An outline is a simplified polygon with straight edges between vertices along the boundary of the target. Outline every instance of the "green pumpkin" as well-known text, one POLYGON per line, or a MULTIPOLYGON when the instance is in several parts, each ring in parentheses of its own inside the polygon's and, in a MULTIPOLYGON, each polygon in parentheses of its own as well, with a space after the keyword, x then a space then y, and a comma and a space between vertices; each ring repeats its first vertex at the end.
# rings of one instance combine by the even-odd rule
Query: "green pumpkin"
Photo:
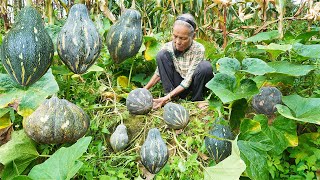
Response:
POLYGON ((116 129, 112 135, 111 135, 110 139, 110 143, 114 151, 117 152, 122 150, 126 148, 128 144, 128 136, 126 126, 123 124, 119 124, 116 129))
POLYGON ((276 104, 280 104, 282 101, 282 93, 275 87, 262 87, 260 90, 259 94, 255 95, 252 99, 252 105, 254 109, 257 113, 268 115, 272 115, 276 110, 276 104))
POLYGON ((139 11, 131 9, 127 9, 124 13, 115 24, 113 24, 107 34, 106 42, 110 54, 115 63, 120 63, 129 58, 137 54, 142 44, 142 36, 141 16, 139 11))
POLYGON ((58 97, 53 97, 47 100, 42 104, 29 116, 25 119, 23 123, 24 129, 27 135, 35 141, 39 143, 52 144, 57 144, 69 142, 74 142, 83 136, 86 132, 89 126, 89 118, 87 114, 80 108, 74 104, 66 100, 57 98, 58 97))
POLYGON ((87 7, 82 4, 74 4, 71 8, 66 22, 62 28, 58 36, 57 41, 57 48, 58 54, 61 59, 68 68, 73 72, 77 74, 81 74, 86 72, 88 68, 92 66, 95 61, 99 56, 102 45, 100 36, 96 28, 93 23, 88 14, 87 7))
POLYGON ((176 129, 181 129, 185 127, 188 124, 189 120, 189 114, 187 110, 182 106, 178 104, 170 102, 164 106, 164 110, 163 117, 165 122, 168 126, 169 128, 176 129))
POLYGON ((141 161, 144 166, 150 173, 155 174, 159 172, 164 166, 167 162, 169 157, 169 152, 167 147, 161 136, 160 131, 156 128, 154 128, 149 130, 147 137, 143 145, 142 146, 140 151, 141 161))
MULTIPOLYGON (((223 160, 229 156, 230 154, 231 156, 232 145, 230 141, 224 140, 220 140, 215 138, 209 137, 205 137, 205 146, 211 158, 213 158, 217 163, 223 160)), ((209 134, 213 136, 218 138, 231 140, 233 139, 233 135, 229 127, 225 125, 219 124, 223 121, 219 119, 217 119, 213 126, 213 127, 209 132, 209 134)))
POLYGON ((34 8, 29 6, 22 9, 19 13, 16 21, 11 29, 4 39, 1 48, 1 52, 0 57, 5 68, 7 72, 14 81, 23 86, 28 86, 34 83, 39 79, 46 73, 49 68, 51 64, 54 52, 54 47, 51 39, 49 35, 46 31, 40 13, 34 8))
POLYGON ((128 96, 126 100, 126 106, 130 114, 139 115, 146 114, 150 112, 153 106, 153 97, 149 90, 148 90, 144 88, 138 88, 136 89, 131 91, 128 96))

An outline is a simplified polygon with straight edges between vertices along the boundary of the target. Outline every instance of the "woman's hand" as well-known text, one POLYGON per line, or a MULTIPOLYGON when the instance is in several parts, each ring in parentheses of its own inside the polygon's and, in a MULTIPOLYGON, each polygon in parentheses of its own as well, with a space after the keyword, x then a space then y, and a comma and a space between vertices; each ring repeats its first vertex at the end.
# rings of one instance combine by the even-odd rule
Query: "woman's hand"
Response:
POLYGON ((166 95, 165 97, 162 97, 157 99, 153 99, 153 109, 157 109, 162 107, 164 105, 169 101, 169 99, 166 95))

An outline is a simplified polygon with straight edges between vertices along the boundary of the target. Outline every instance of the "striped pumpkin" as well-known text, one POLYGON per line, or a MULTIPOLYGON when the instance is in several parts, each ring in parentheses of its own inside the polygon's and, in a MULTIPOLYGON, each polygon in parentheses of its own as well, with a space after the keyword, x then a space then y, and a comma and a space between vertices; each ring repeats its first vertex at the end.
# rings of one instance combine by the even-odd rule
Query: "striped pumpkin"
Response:
POLYGON ((121 150, 125 149, 128 144, 128 136, 126 126, 123 124, 119 124, 116 129, 113 134, 112 134, 110 138, 110 142, 111 146, 115 152, 121 151, 121 150))
POLYGON ((1 53, 0 57, 5 68, 7 72, 14 81, 23 86, 28 86, 34 83, 39 79, 46 73, 50 66, 52 61, 54 51, 54 47, 51 39, 49 35, 46 31, 40 13, 34 8, 29 6, 22 9, 17 16, 17 20, 13 26, 10 31, 3 40, 1 48, 1 53))
POLYGON ((99 56, 102 45, 100 36, 97 30, 89 16, 86 6, 82 4, 74 4, 71 8, 67 19, 58 36, 57 41, 57 48, 58 54, 66 66, 73 72, 77 74, 81 74, 86 72, 89 67, 92 66, 95 61, 99 56))
POLYGON ((39 143, 52 144, 57 144, 69 142, 74 142, 83 136, 86 132, 89 126, 89 118, 87 114, 80 108, 74 104, 66 100, 57 98, 58 97, 53 97, 47 100, 42 104, 29 116, 23 121, 23 126, 25 131, 27 135, 35 141, 39 143))
POLYGON ((178 104, 170 102, 164 106, 164 110, 163 117, 165 122, 168 126, 169 128, 176 129, 181 129, 185 127, 188 124, 189 120, 189 114, 187 110, 182 106, 178 104))
POLYGON ((138 88, 136 89, 131 91, 128 96, 126 100, 126 106, 130 114, 139 115, 146 114, 151 111, 151 110, 153 106, 153 97, 149 90, 148 90, 144 88, 138 88))
POLYGON ((107 34, 106 40, 108 49, 111 56, 115 63, 120 63, 128 58, 132 57, 137 54, 142 44, 142 32, 141 17, 140 13, 136 10, 131 9, 127 9, 124 13, 115 24, 113 24, 107 34))
POLYGON ((167 163, 169 156, 168 148, 163 140, 159 131, 157 128, 154 128, 149 130, 147 137, 143 145, 142 146, 140 151, 141 161, 144 166, 150 173, 155 174, 159 172, 164 166, 167 163))
MULTIPOLYGON (((209 135, 214 136, 212 137, 205 137, 205 146, 211 158, 213 158, 217 163, 223 160, 228 157, 231 153, 232 146, 230 141, 216 139, 216 138, 213 137, 217 137, 223 139, 229 139, 229 140, 233 139, 233 135, 229 127, 221 124, 215 123, 217 124, 214 124, 212 129, 209 131, 209 135)), ((220 120, 216 120, 217 123, 220 120)))

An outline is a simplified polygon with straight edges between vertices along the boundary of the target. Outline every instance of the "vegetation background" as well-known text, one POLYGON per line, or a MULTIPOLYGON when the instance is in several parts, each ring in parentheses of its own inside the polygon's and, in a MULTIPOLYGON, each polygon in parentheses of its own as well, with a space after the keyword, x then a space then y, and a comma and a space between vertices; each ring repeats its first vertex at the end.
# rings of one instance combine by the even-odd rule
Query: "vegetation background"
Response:
MULTIPOLYGON (((38 84, 25 89, 17 88, 7 89, 6 71, 0 63, 0 145, 0 175, 2 179, 42 179, 44 174, 53 179, 141 179, 145 174, 141 165, 139 151, 149 129, 154 127, 158 128, 170 151, 170 158, 165 167, 153 178, 161 179, 228 179, 230 174, 236 179, 241 175, 240 179, 320 179, 320 53, 319 36, 320 2, 309 0, 297 2, 281 0, 245 0, 241 1, 217 0, 171 0, 167 1, 135 0, 131 1, 85 0, 44 0, 0 0, 0 43, 15 21, 16 14, 28 3, 36 7, 43 16, 46 28, 56 47, 57 35, 64 24, 70 7, 76 3, 85 3, 104 42, 111 25, 120 17, 125 8, 135 8, 142 14, 143 44, 138 54, 120 64, 114 64, 105 45, 96 63, 83 75, 74 74, 67 69, 56 53, 51 68, 38 84), (178 132, 167 129, 162 117, 162 110, 153 111, 145 116, 134 116, 129 114, 125 106, 125 98, 132 89, 143 86, 153 74, 156 66, 154 58, 161 45, 171 39, 171 27, 177 15, 187 12, 193 14, 197 20, 198 28, 196 40, 206 47, 206 58, 212 63, 216 76, 207 86, 209 90, 208 100, 211 106, 207 109, 199 110, 194 102, 182 100, 176 101, 188 109, 191 119, 189 125, 182 131, 178 132), (91 124, 86 136, 73 145, 69 144, 52 145, 36 144, 21 131, 23 118, 27 116, 45 99, 54 94, 76 104, 87 112, 91 119, 91 124), (205 147, 204 139, 218 117, 226 119, 237 139, 233 141, 234 150, 229 161, 219 165, 209 156, 205 147), (262 86, 275 86, 283 93, 283 104, 277 106, 278 112, 272 117, 257 114, 252 110, 251 99, 262 86), (121 121, 127 126, 130 139, 129 145, 123 152, 114 153, 109 144, 109 137, 121 121), (20 96, 34 101, 16 101, 20 96)), ((159 84, 151 90, 154 97, 164 95, 159 84)))

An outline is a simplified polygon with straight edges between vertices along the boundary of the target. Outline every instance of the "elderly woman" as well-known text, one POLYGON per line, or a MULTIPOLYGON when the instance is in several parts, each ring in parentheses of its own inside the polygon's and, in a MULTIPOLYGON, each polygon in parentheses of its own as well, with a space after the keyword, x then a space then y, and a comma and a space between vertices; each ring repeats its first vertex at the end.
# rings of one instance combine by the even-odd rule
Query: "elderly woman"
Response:
POLYGON ((196 28, 196 24, 192 15, 188 14, 182 14, 175 20, 173 27, 173 40, 165 44, 158 53, 156 58, 157 64, 157 68, 153 76, 144 88, 149 89, 161 80, 166 96, 153 100, 154 103, 153 108, 155 109, 161 107, 173 98, 173 97, 178 96, 181 98, 185 98, 191 92, 191 101, 202 101, 205 85, 213 76, 213 70, 210 62, 206 61, 204 56, 205 48, 198 42, 194 41, 196 28))

